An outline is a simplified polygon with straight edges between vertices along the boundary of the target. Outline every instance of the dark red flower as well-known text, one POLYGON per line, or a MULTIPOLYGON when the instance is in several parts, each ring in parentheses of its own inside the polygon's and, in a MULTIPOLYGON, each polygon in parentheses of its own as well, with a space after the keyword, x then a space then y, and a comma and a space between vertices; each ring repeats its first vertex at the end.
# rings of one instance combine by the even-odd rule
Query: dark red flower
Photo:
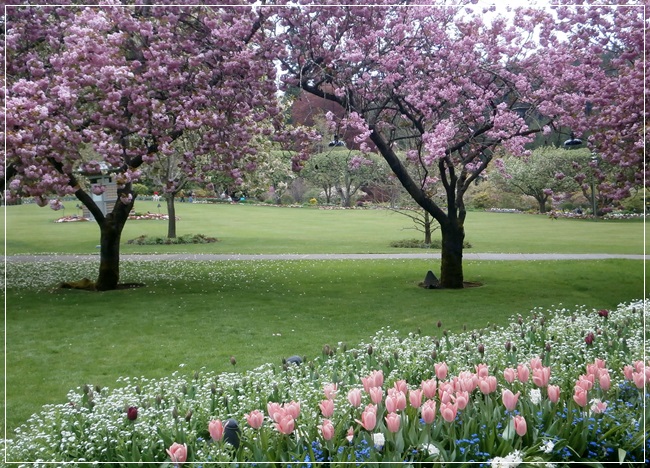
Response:
POLYGON ((605 309, 602 309, 598 311, 598 314, 599 316, 607 318, 609 314, 609 311, 605 309))
POLYGON ((131 406, 133 407, 129 407, 127 411, 127 418, 132 421, 136 420, 138 415, 138 409, 139 408, 131 406))
POLYGON ((585 338, 585 341, 587 345, 591 345, 593 342, 595 337, 594 333, 591 332, 587 334, 585 338))

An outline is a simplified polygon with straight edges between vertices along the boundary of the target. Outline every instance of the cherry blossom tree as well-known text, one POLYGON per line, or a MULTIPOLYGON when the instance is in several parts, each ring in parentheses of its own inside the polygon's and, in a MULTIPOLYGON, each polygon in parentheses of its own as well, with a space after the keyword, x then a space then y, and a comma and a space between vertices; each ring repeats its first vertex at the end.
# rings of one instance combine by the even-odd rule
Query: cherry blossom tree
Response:
MULTIPOLYGON (((440 284, 446 288, 462 288, 464 281, 462 262, 464 224, 467 214, 464 201, 464 193, 493 160, 496 148, 501 146, 515 155, 526 155, 525 145, 539 132, 549 132, 554 124, 578 127, 584 116, 587 89, 614 78, 603 69, 604 58, 592 47, 577 52, 573 37, 581 33, 575 21, 582 18, 590 22, 595 14, 520 9, 507 16, 498 16, 470 0, 451 6, 445 1, 367 1, 363 6, 341 5, 334 1, 305 1, 279 12, 282 26, 280 37, 289 53, 283 60, 286 84, 340 104, 347 112, 337 124, 360 130, 358 141, 369 138, 411 197, 440 224, 442 239, 440 284), (408 160, 421 166, 424 177, 415 180, 398 157, 397 148, 406 148, 408 160), (430 195, 433 185, 444 187, 445 204, 438 204, 430 195), (582 115, 575 113, 580 104, 582 115), (600 79, 596 84, 591 75, 600 79)), ((591 103, 606 129, 607 106, 591 97, 591 103)), ((612 18, 612 35, 616 36, 620 28, 612 18)), ((589 23, 594 32, 605 23, 589 23)), ((603 90, 600 94, 604 102, 609 96, 603 90)), ((640 124, 636 115, 631 129, 640 124)), ((640 84, 634 80, 636 94, 640 84)))
POLYGON ((190 132, 201 137, 176 163, 186 177, 199 180, 212 171, 219 171, 241 181, 241 171, 254 170, 258 153, 252 139, 260 135, 271 136, 280 119, 276 93, 274 53, 264 29, 265 10, 251 8, 246 2, 231 1, 229 7, 183 6, 183 2, 165 2, 165 6, 151 6, 139 1, 127 6, 115 1, 102 1, 99 6, 66 5, 51 1, 52 6, 7 6, 6 29, 7 85, 6 108, 6 198, 33 197, 38 204, 60 208, 60 197, 73 195, 89 209, 100 227, 101 239, 100 267, 96 287, 99 291, 118 287, 120 235, 135 201, 130 185, 139 178, 141 167, 176 151, 175 141, 190 132), (100 194, 104 187, 87 185, 80 174, 97 174, 104 166, 115 172, 119 197, 112 210, 104 214, 90 194, 100 194), (92 152, 97 158, 83 158, 92 152))

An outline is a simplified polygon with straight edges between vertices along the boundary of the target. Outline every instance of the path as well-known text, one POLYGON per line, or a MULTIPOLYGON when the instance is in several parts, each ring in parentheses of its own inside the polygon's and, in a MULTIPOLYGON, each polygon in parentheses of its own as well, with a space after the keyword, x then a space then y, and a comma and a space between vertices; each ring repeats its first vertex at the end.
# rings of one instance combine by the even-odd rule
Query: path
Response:
MULTIPOLYGON (((360 260, 409 259, 439 259, 439 251, 428 253, 382 254, 261 254, 253 255, 231 254, 125 254, 120 257, 122 261, 160 261, 164 260, 175 261, 237 261, 260 260, 337 260, 341 259, 360 260)), ((509 254, 487 253, 463 253, 463 260, 532 261, 565 260, 586 260, 619 259, 646 260, 646 255, 600 254, 509 254)), ((5 257, 7 263, 46 262, 59 261, 63 262, 78 261, 97 261, 99 258, 98 254, 90 255, 73 255, 63 254, 61 255, 13 255, 5 257)))

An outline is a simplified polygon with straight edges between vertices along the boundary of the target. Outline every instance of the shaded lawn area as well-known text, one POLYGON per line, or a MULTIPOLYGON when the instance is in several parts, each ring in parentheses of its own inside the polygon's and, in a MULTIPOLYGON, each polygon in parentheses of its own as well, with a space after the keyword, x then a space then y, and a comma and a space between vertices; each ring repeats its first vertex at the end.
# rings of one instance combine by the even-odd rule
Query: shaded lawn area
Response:
POLYGON ((384 260, 366 261, 332 260, 324 261, 188 262, 123 262, 122 281, 146 282, 145 288, 97 293, 52 288, 57 282, 95 275, 95 263, 7 264, 7 424, 10 432, 44 404, 64 401, 67 391, 85 383, 114 387, 118 376, 164 377, 175 371, 192 372, 203 367, 217 372, 250 369, 268 361, 281 364, 282 359, 296 354, 310 358, 322 352, 323 345, 337 346, 340 341, 353 345, 371 336, 385 326, 405 334, 419 329, 423 334, 438 335, 444 330, 478 329, 493 324, 504 325, 512 315, 528 313, 531 309, 580 305, 601 309, 643 297, 643 262, 626 260, 518 262, 465 262, 466 280, 483 282, 483 286, 459 291, 424 290, 416 286, 428 269, 439 270, 438 262, 419 260, 384 260), (236 367, 231 366, 230 356, 236 357, 236 367))

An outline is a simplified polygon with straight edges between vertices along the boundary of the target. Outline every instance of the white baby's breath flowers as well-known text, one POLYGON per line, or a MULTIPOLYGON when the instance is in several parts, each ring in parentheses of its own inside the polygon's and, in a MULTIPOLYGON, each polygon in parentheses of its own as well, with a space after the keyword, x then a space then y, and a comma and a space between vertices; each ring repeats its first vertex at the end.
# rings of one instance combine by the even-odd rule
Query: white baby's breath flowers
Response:
POLYGON ((505 457, 496 457, 492 460, 491 465, 492 468, 515 468, 521 464, 523 460, 522 457, 522 452, 516 450, 505 457))

